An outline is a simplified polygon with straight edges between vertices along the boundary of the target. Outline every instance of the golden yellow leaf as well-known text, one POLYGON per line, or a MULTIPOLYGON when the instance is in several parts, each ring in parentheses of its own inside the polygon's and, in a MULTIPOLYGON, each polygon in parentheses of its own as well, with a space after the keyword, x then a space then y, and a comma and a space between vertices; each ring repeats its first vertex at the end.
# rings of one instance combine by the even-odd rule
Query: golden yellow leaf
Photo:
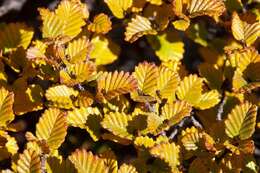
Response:
POLYGON ((197 77, 197 75, 189 75, 189 76, 184 78, 177 89, 176 93, 179 99, 184 100, 191 104, 196 104, 199 100, 201 96, 203 81, 201 78, 197 77))
POLYGON ((150 153, 155 157, 159 158, 163 160, 167 163, 168 163, 171 168, 173 172, 178 171, 178 169, 177 167, 180 163, 179 157, 180 147, 174 143, 163 143, 158 145, 157 145, 153 147, 150 149, 150 153))
POLYGON ((102 127, 106 129, 115 135, 125 139, 131 140, 133 137, 133 135, 129 133, 127 128, 128 124, 128 122, 132 119, 131 116, 127 115, 124 113, 114 112, 112 112, 108 114, 105 114, 104 118, 101 123, 102 127))
POLYGON ((135 167, 131 165, 124 164, 122 165, 121 165, 118 171, 118 173, 138 173, 135 167))
POLYGON ((15 117, 13 113, 13 110, 14 96, 13 92, 10 92, 4 88, 1 88, 0 91, 0 127, 6 127, 15 117))
POLYGON ((90 152, 88 152, 84 149, 81 150, 77 149, 76 151, 72 153, 69 157, 69 159, 74 165, 78 172, 79 173, 108 173, 108 168, 105 166, 104 161, 104 160, 96 156, 95 156, 90 152))
POLYGON ((242 21, 239 16, 235 11, 232 16, 232 26, 231 24, 232 33, 235 39, 244 43, 249 46, 250 45, 254 43, 259 36, 260 34, 260 25, 259 21, 255 21, 257 22, 251 24, 246 22, 247 21, 242 21))
POLYGON ((148 40, 148 41, 151 45, 159 59, 164 62, 173 61, 179 61, 183 58, 184 50, 184 44, 179 36, 177 32, 171 32, 166 32, 162 34, 154 36, 147 36, 148 40))
POLYGON ((86 11, 86 6, 76 1, 62 0, 55 11, 53 12, 52 12, 47 9, 39 9, 42 21, 43 21, 42 33, 44 38, 54 38, 60 36, 68 36, 72 38, 78 35, 81 31, 81 27, 85 25, 85 21, 84 21, 88 16, 84 15, 86 11))
POLYGON ((138 83, 138 89, 139 89, 141 93, 153 96, 155 95, 155 93, 157 85, 157 80, 159 76, 159 73, 158 68, 155 64, 146 62, 142 62, 144 63, 141 63, 137 66, 135 68, 134 76, 136 79, 138 83))
POLYGON ((96 70, 95 64, 90 61, 86 61, 88 62, 84 62, 73 64, 68 65, 66 68, 60 71, 60 81, 62 84, 66 84, 70 86, 76 85, 77 84, 82 83, 86 81, 92 77, 95 74, 96 70))
POLYGON ((194 106, 202 110, 211 108, 212 107, 219 103, 220 99, 220 95, 218 91, 216 90, 212 90, 210 91, 205 93, 201 95, 199 101, 194 106))
POLYGON ((73 102, 72 97, 77 97, 78 93, 79 92, 71 88, 66 86, 67 85, 59 85, 57 86, 51 87, 46 91, 45 95, 48 101, 50 101, 53 106, 56 107, 68 109, 73 108, 73 102))
POLYGON ((115 71, 116 72, 106 72, 99 78, 97 82, 98 84, 97 91, 98 89, 98 94, 102 97, 107 98, 105 99, 109 100, 117 96, 135 91, 137 88, 137 82, 135 78, 127 72, 122 72, 124 71, 119 72, 115 71))
POLYGON ((94 141, 96 141, 98 140, 100 136, 100 132, 101 128, 100 122, 102 119, 101 114, 97 108, 88 107, 86 108, 82 107, 80 108, 72 110, 74 111, 69 111, 67 117, 67 121, 68 125, 81 128, 86 130, 90 135, 94 141))
POLYGON ((45 140, 50 148, 51 150, 55 150, 59 148, 59 147, 63 142, 67 133, 67 126, 65 114, 58 109, 54 108, 50 108, 43 113, 39 121, 36 126, 36 135, 39 140, 45 140))
POLYGON ((33 30, 22 23, 11 23, 9 24, 3 24, 3 25, 0 30, 0 49, 5 53, 15 50, 19 47, 23 47, 25 50, 29 45, 33 36, 33 30))
POLYGON ((94 32, 98 34, 100 33, 105 34, 109 32, 112 28, 112 23, 107 15, 103 13, 99 14, 94 17, 93 23, 90 23, 88 26, 88 30, 92 32, 94 32))
POLYGON ((0 130, 0 153, 1 153, 0 157, 0 161, 1 161, 5 159, 9 158, 14 155, 18 153, 17 152, 19 148, 16 141, 14 137, 12 137, 5 131, 0 130))
POLYGON ((163 1, 164 0, 145 0, 147 1, 151 3, 151 4, 158 5, 162 5, 163 1))
POLYGON ((17 172, 20 173, 41 173, 41 164, 40 157, 34 150, 29 149, 24 151, 22 155, 21 153, 17 164, 17 172))
POLYGON ((68 45, 65 51, 66 55, 68 55, 68 61, 71 63, 77 63, 85 61, 87 58, 88 60, 88 54, 90 51, 91 47, 90 43, 87 39, 87 38, 83 36, 83 37, 74 40, 68 43, 68 45))
POLYGON ((257 110, 257 106, 250 104, 252 103, 246 102, 236 106, 236 107, 232 109, 231 113, 229 113, 227 118, 225 121, 225 131, 227 135, 231 138, 237 137, 238 136, 242 141, 251 137, 255 130, 256 120, 257 110))
POLYGON ((121 50, 119 46, 110 39, 102 36, 95 36, 95 37, 91 39, 91 43, 93 47, 93 48, 89 55, 91 59, 94 59, 97 66, 100 65, 104 65, 109 64, 113 62, 117 59, 119 55, 121 50))
POLYGON ((125 13, 127 10, 128 9, 132 6, 133 0, 104 0, 105 2, 106 3, 113 14, 114 16, 120 19, 124 18, 125 14, 125 13))
POLYGON ((152 25, 150 21, 146 18, 142 16, 138 15, 136 15, 136 16, 132 18, 130 22, 128 24, 126 28, 125 37, 125 41, 127 41, 131 43, 135 42, 137 40, 144 35, 153 35, 157 34, 157 31, 152 28, 152 25))

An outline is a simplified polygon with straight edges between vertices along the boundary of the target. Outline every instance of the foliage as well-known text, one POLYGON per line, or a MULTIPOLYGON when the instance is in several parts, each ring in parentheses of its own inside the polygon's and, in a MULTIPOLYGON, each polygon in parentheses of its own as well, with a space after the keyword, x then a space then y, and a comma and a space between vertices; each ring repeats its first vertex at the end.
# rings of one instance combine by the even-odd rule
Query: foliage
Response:
POLYGON ((0 28, 0 155, 0 163, 6 161, 10 163, 2 172, 15 172, 22 173, 37 172, 122 173, 207 172, 259 172, 254 153, 255 145, 252 137, 260 124, 258 115, 260 83, 260 56, 258 52, 260 31, 259 12, 259 1, 250 1, 230 0, 233 2, 218 0, 101 0, 97 2, 104 10, 97 12, 78 0, 62 0, 54 10, 42 8, 38 9, 41 22, 41 36, 24 23, 1 23, 0 28), (122 69, 111 70, 114 64, 118 65, 124 51, 122 44, 133 46, 145 43, 157 58, 155 62, 149 60, 137 63, 132 71, 127 72, 122 69), (65 150, 74 140, 71 136, 71 129, 83 130, 87 137, 87 142, 73 147, 73 151, 65 150), (24 131, 18 122, 24 117, 35 116, 40 116, 33 129, 24 131), (197 45, 199 58, 186 57, 192 50, 187 49, 187 40, 197 45), (23 143, 19 143, 16 134, 22 134, 26 139, 23 143), (117 39, 112 36, 116 31, 117 39), (123 153, 117 153, 119 147, 123 153))

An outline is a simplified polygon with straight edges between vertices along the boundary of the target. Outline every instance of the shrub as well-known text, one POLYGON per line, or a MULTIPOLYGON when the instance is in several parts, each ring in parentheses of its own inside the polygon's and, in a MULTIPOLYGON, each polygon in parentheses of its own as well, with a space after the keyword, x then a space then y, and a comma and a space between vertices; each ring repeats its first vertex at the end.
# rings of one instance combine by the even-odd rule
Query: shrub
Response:
POLYGON ((230 0, 226 1, 218 0, 112 0, 96 1, 96 5, 91 9, 79 0, 62 0, 54 10, 42 8, 38 9, 41 22, 41 34, 36 28, 30 27, 23 23, 3 23, 0 27, 0 48, 1 52, 0 71, 1 84, 0 95, 0 161, 3 172, 16 172, 20 173, 37 172, 124 173, 149 172, 153 173, 170 172, 258 172, 258 166, 254 156, 255 145, 252 136, 260 125, 257 121, 257 110, 260 105, 259 95, 260 79, 260 58, 257 49, 260 31, 259 14, 259 3, 252 1, 230 0), (130 60, 127 68, 117 68, 120 62, 126 61, 123 56, 140 47, 146 47, 139 50, 152 52, 154 58, 132 61, 136 66, 132 69, 130 60), (38 123, 24 127, 20 120, 24 119, 29 124, 35 121, 35 116, 38 123), (19 138, 26 138, 25 142, 19 138))

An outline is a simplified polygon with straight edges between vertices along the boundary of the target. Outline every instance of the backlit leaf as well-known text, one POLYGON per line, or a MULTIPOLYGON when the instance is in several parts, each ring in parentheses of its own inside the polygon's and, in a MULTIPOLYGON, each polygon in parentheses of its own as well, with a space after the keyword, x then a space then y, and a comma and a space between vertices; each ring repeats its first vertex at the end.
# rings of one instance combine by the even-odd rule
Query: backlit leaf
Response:
POLYGON ((151 3, 151 4, 158 5, 162 5, 163 1, 161 0, 145 0, 147 1, 151 3))
POLYGON ((183 81, 182 81, 177 89, 176 93, 179 99, 184 100, 191 104, 196 104, 200 98, 201 96, 203 80, 195 75, 190 75, 187 77, 185 77, 183 81))
POLYGON ((41 166, 40 157, 37 153, 36 151, 29 149, 24 151, 22 155, 21 153, 17 164, 17 172, 20 173, 41 173, 41 166))
POLYGON ((44 39, 45 38, 54 38, 62 35, 63 36, 68 36, 72 38, 78 35, 81 31, 81 27, 85 25, 85 21, 84 20, 89 16, 84 15, 86 11, 86 6, 76 1, 63 0, 58 6, 56 10, 52 12, 46 9, 39 9, 42 21, 43 21, 43 25, 42 30, 44 39))
POLYGON ((174 173, 176 171, 179 169, 177 167, 180 163, 179 157, 180 147, 174 143, 163 143, 158 145, 157 145, 150 149, 150 153, 155 157, 159 158, 163 160, 167 163, 168 163, 174 173))
POLYGON ((199 102, 194 105, 196 107, 200 108, 202 110, 210 108, 214 106, 219 103, 220 99, 220 95, 217 90, 212 90, 210 91, 205 93, 201 95, 199 102))
POLYGON ((129 133, 127 129, 128 124, 129 123, 127 122, 131 120, 131 116, 127 115, 123 113, 116 112, 114 113, 112 112, 108 114, 105 114, 103 121, 101 123, 103 127, 115 135, 120 137, 123 138, 131 140, 133 136, 129 133))
POLYGON ((58 149, 59 147, 65 139, 65 137, 67 133, 67 127, 66 118, 63 112, 62 112, 58 109, 54 109, 53 108, 46 110, 42 115, 42 116, 36 126, 36 135, 38 139, 42 140, 46 140, 47 143, 49 147, 53 150, 58 149))
POLYGON ((103 13, 100 14, 94 17, 93 23, 89 24, 88 26, 88 30, 92 32, 105 34, 111 30, 112 28, 112 23, 107 15, 103 13))
POLYGON ((4 52, 5 53, 15 50, 19 47, 22 47, 26 49, 29 45, 33 36, 33 32, 34 33, 31 28, 27 27, 25 24, 21 23, 11 23, 9 24, 3 24, 3 27, 1 27, 0 32, 0 50, 1 48, 4 52))
POLYGON ((109 8, 112 12, 114 16, 120 19, 124 18, 126 10, 132 6, 133 0, 104 0, 106 4, 107 4, 109 8))
POLYGON ((247 44, 248 46, 254 43, 257 38, 259 37, 260 33, 260 25, 259 21, 255 21, 257 22, 251 24, 246 22, 247 21, 242 21, 236 12, 234 12, 232 16, 232 27, 231 25, 232 33, 233 35, 236 40, 241 41, 247 44))
POLYGON ((87 108, 82 107, 78 109, 74 109, 73 111, 69 111, 67 117, 67 121, 68 125, 70 125, 74 127, 78 127, 87 131, 93 139, 95 141, 97 141, 99 139, 100 135, 100 128, 101 130, 100 122, 102 118, 98 109, 96 108, 89 107, 87 108))
POLYGON ((109 64, 117 60, 118 56, 119 55, 121 50, 119 46, 110 39, 102 36, 96 36, 90 40, 93 47, 92 51, 90 53, 90 58, 95 60, 96 65, 104 65, 109 64))
POLYGON ((60 85, 49 88, 46 92, 45 95, 47 99, 47 100, 51 101, 51 104, 56 107, 62 108, 69 109, 73 107, 73 104, 72 97, 76 97, 78 95, 78 91, 75 90, 64 85, 60 85))
POLYGON ((177 33, 175 32, 168 32, 163 34, 155 36, 149 36, 147 37, 149 42, 154 50, 155 50, 156 55, 160 58, 161 61, 165 61, 166 62, 170 60, 180 61, 183 57, 184 49, 184 44, 177 33))
POLYGON ((228 136, 232 138, 237 137, 237 136, 242 140, 250 138, 253 133, 254 132, 256 123, 257 107, 248 102, 245 102, 245 103, 238 105, 233 109, 232 110, 225 121, 225 131, 228 136))
POLYGON ((97 86, 98 93, 100 93, 102 97, 107 98, 105 99, 109 100, 119 95, 129 93, 136 90, 137 88, 137 82, 134 77, 127 72, 128 73, 122 72, 124 71, 118 72, 116 71, 112 73, 110 71, 109 73, 105 72, 98 80, 98 88, 97 86))
POLYGON ((77 149, 76 151, 72 153, 69 157, 69 159, 74 165, 78 172, 79 173, 108 173, 108 168, 105 166, 104 161, 104 160, 96 156, 95 156, 90 152, 88 152, 84 149, 81 150, 77 149))
POLYGON ((131 165, 124 164, 122 165, 121 165, 118 171, 118 173, 139 173, 137 172, 135 167, 131 165))
POLYGON ((134 76, 137 80, 138 84, 138 88, 142 93, 153 96, 155 93, 156 88, 157 84, 157 79, 159 76, 158 68, 155 64, 146 62, 142 63, 141 63, 136 67, 135 68, 134 76))
POLYGON ((14 93, 10 92, 3 88, 1 88, 0 91, 0 127, 4 127, 8 124, 15 118, 13 112, 14 93))
POLYGON ((135 42, 137 40, 144 35, 153 35, 157 34, 157 30, 156 32, 152 27, 152 25, 150 21, 146 18, 142 16, 138 15, 135 16, 137 17, 132 18, 131 22, 129 22, 126 28, 125 37, 125 41, 127 41, 131 43, 135 42))

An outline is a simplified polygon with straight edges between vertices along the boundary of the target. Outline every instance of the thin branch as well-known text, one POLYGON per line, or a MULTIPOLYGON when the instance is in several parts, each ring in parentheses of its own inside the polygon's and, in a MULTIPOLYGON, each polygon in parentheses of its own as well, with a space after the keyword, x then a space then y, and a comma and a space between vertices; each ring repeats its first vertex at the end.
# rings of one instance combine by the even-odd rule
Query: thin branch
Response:
POLYGON ((27 0, 5 0, 0 8, 0 17, 2 17, 3 16, 11 11, 17 11, 21 10, 26 1, 27 0))

